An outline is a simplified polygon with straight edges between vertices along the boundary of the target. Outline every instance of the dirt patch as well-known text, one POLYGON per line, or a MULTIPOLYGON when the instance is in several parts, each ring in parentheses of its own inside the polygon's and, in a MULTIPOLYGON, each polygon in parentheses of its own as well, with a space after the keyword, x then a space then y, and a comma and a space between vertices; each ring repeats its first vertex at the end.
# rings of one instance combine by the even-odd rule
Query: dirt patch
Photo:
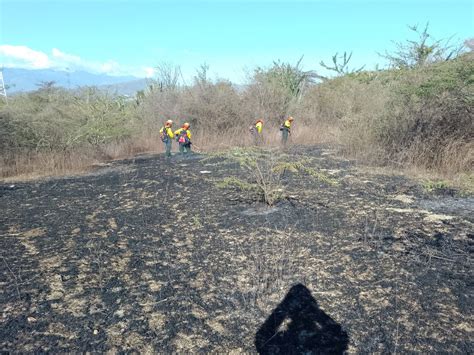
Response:
POLYGON ((263 204, 255 207, 252 207, 243 211, 242 212, 243 215, 248 216, 263 216, 271 214, 276 212, 280 210, 280 208, 278 207, 270 207, 266 205, 263 204))

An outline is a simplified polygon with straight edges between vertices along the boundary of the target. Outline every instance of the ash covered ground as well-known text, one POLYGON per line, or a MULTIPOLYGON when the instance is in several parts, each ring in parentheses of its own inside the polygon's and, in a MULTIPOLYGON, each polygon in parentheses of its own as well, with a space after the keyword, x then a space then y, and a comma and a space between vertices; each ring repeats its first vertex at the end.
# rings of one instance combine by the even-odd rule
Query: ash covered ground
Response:
POLYGON ((243 167, 242 151, 238 154, 193 155, 185 159, 176 156, 169 160, 159 154, 112 162, 109 166, 88 175, 0 185, 0 290, 0 350, 19 352, 67 351, 256 352, 266 353, 309 352, 431 352, 472 353, 472 253, 474 241, 474 199, 451 190, 426 192, 418 183, 401 176, 377 174, 339 157, 328 147, 292 147, 289 151, 267 150, 260 157, 279 160, 278 178, 279 194, 271 207, 264 204, 255 193, 252 169, 243 167), (301 162, 300 171, 283 162, 301 162))

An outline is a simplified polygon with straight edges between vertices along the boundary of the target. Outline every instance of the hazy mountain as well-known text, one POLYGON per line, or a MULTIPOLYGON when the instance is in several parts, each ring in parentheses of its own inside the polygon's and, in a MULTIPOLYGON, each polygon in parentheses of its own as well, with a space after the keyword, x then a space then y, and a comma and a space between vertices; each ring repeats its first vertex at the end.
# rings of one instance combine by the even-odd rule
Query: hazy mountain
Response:
POLYGON ((136 79, 131 81, 116 83, 117 84, 102 85, 98 86, 98 88, 112 94, 126 95, 130 96, 134 96, 137 91, 145 89, 149 84, 149 79, 136 79))
POLYGON ((96 86, 109 92, 124 95, 134 95, 136 91, 145 89, 147 80, 141 79, 131 76, 112 76, 101 74, 95 74, 83 71, 68 72, 48 69, 34 70, 11 68, 4 68, 3 73, 4 81, 7 88, 7 93, 11 94, 36 90, 42 82, 47 82, 54 81, 56 86, 73 89, 82 86, 96 86))

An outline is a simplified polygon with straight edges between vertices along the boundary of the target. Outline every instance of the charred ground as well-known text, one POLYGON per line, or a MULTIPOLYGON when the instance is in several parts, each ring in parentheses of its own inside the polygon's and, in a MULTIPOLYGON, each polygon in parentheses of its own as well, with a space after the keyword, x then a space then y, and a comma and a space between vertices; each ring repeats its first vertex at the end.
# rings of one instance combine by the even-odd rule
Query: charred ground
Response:
POLYGON ((338 158, 331 149, 323 147, 295 147, 287 152, 265 150, 261 158, 278 157, 272 170, 279 171, 277 195, 271 208, 260 202, 245 151, 167 160, 162 155, 141 157, 117 162, 90 175, 26 183, 0 185, 0 249, 3 257, 0 263, 1 311, 0 349, 14 351, 102 351, 106 350, 254 352, 257 332, 295 284, 305 284, 314 299, 310 303, 333 320, 348 341, 348 350, 355 352, 472 352, 472 299, 469 287, 472 279, 471 254, 473 242, 473 197, 458 197, 455 191, 440 194, 428 193, 417 183, 401 176, 378 175, 359 168, 352 162, 338 158))

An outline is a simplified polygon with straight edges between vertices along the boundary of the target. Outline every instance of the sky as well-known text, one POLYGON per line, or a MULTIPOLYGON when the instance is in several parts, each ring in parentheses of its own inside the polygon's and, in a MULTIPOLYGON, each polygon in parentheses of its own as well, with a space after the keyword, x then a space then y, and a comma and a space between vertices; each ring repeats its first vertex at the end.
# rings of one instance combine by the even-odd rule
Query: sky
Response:
POLYGON ((394 50, 394 43, 415 38, 407 26, 418 24, 421 29, 429 22, 429 33, 436 39, 452 38, 453 44, 474 37, 474 1, 468 0, 296 0, 292 1, 278 0, 206 0, 171 1, 167 0, 57 0, 53 1, 35 0, 0 0, 0 60, 3 67, 44 68, 82 70, 113 75, 131 75, 139 77, 152 77, 156 75, 156 66, 165 63, 181 68, 184 80, 190 80, 202 63, 208 64, 211 78, 223 78, 241 84, 256 67, 268 67, 276 60, 295 64, 303 55, 303 69, 325 73, 319 64, 321 60, 330 65, 334 53, 353 52, 350 67, 365 65, 367 69, 373 69, 377 64, 383 67, 387 64, 378 53, 394 50))

